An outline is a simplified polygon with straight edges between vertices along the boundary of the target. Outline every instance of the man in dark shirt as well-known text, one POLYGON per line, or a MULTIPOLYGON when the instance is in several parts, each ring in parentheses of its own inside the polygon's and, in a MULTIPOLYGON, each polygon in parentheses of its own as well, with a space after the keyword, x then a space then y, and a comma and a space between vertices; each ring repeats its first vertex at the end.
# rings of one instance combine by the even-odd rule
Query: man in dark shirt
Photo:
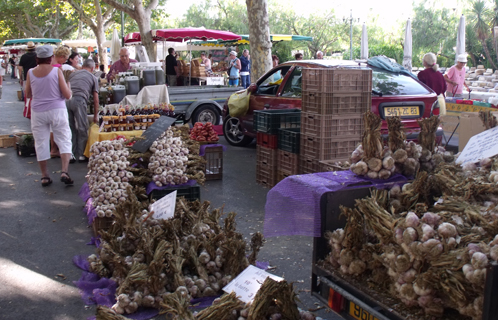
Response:
POLYGON ((166 73, 169 87, 170 86, 176 86, 177 84, 177 78, 179 77, 179 73, 174 48, 169 48, 168 51, 168 55, 166 58, 166 73))
POLYGON ((36 45, 31 41, 27 43, 27 53, 23 54, 20 59, 19 66, 20 75, 22 71, 23 77, 21 80, 25 80, 26 79, 28 70, 37 66, 35 48, 36 50, 36 45))

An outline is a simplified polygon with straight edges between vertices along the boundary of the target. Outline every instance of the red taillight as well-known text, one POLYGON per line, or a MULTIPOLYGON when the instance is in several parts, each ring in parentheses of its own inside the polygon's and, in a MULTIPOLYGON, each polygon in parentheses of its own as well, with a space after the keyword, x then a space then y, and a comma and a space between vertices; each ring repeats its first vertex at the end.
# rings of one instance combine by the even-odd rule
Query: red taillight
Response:
POLYGON ((436 100, 433 104, 431 108, 431 116, 434 115, 439 115, 440 113, 440 107, 438 101, 436 100))
POLYGON ((336 292, 331 288, 329 288, 328 306, 334 311, 338 313, 340 313, 343 309, 344 303, 344 299, 342 295, 336 292))

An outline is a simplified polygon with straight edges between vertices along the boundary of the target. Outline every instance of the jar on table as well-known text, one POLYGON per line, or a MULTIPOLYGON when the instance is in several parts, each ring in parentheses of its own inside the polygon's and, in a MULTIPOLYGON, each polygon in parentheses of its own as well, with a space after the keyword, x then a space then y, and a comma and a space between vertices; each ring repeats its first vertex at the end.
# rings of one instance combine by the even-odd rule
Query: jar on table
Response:
POLYGON ((112 132, 112 126, 111 124, 108 124, 104 125, 104 132, 112 132))
POLYGON ((113 124, 112 127, 112 132, 117 132, 118 130, 119 124, 113 124))
POLYGON ((112 123, 109 122, 112 120, 111 116, 103 116, 103 121, 104 125, 108 125, 112 123))
POLYGON ((136 122, 134 125, 134 130, 141 130, 141 123, 140 122, 136 122))
POLYGON ((147 123, 143 122, 141 125, 141 130, 146 130, 147 128, 147 123))

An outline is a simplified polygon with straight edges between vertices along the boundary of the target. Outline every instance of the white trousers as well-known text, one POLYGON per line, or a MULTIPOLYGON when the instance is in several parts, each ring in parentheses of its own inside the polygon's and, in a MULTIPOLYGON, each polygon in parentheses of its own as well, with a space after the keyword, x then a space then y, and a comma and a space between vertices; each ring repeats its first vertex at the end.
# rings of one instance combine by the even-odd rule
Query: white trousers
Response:
POLYGON ((46 111, 38 112, 32 110, 31 115, 31 128, 35 142, 35 146, 37 158, 38 161, 42 161, 50 159, 50 133, 52 128, 54 139, 59 149, 61 154, 67 153, 71 154, 72 152, 71 131, 69 125, 67 109, 65 108, 58 108, 46 111))

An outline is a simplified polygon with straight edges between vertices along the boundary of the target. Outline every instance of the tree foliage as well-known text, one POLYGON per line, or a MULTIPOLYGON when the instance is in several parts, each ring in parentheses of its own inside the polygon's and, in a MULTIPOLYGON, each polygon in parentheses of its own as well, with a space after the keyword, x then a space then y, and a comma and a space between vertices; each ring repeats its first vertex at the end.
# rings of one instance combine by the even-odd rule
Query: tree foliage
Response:
POLYGON ((0 3, 0 18, 1 24, 0 39, 4 40, 8 39, 33 37, 40 38, 62 38, 66 37, 75 30, 78 24, 78 17, 68 4, 62 3, 57 0, 2 0, 0 3))

